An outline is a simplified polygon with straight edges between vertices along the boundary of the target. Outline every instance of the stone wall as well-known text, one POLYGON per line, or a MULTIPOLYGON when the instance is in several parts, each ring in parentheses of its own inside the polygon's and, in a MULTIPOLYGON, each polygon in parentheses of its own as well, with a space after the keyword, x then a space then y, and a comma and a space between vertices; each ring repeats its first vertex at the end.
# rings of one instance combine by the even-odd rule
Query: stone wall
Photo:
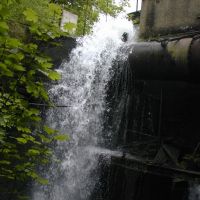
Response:
POLYGON ((41 50, 46 54, 52 58, 52 62, 53 62, 55 68, 59 67, 59 66, 64 60, 68 60, 72 49, 75 48, 76 44, 76 38, 68 37, 59 37, 61 38, 57 38, 49 42, 48 47, 45 43, 45 46, 41 46, 41 50))

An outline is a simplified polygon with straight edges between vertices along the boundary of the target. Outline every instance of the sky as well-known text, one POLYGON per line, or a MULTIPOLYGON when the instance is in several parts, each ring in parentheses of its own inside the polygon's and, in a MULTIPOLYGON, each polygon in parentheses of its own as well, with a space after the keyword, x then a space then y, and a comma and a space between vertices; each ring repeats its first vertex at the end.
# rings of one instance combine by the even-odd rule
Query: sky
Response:
MULTIPOLYGON (((136 4, 137 0, 130 0, 130 7, 127 7, 126 9, 127 14, 128 13, 136 11, 136 4)), ((138 9, 141 10, 141 4, 142 0, 138 0, 138 9)))
MULTIPOLYGON (((130 4, 130 7, 126 7, 125 9, 127 13, 130 13, 136 11, 136 8, 137 0, 129 0, 130 4)), ((138 0, 138 9, 141 10, 141 4, 142 0, 138 0)), ((124 0, 115 0, 115 2, 119 2, 124 0)))
MULTIPOLYGON (((130 13, 137 11, 136 10, 136 8, 137 0, 129 0, 130 7, 126 7, 125 10, 127 14, 130 13)), ((110 17, 109 16, 101 15, 101 19, 105 20, 103 19, 105 19, 106 23, 108 21, 110 17)), ((138 10, 142 10, 141 9, 142 0, 138 0, 138 10)), ((119 3, 124 0, 114 0, 116 4, 117 3, 119 3)))

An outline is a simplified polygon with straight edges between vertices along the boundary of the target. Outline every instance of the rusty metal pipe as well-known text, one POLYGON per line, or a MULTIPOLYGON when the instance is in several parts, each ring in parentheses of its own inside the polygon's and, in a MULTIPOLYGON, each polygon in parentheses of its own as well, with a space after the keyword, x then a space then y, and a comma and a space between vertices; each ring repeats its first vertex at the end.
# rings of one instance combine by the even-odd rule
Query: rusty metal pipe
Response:
POLYGON ((171 41, 167 43, 151 42, 143 42, 134 44, 131 52, 129 56, 129 62, 132 69, 135 75, 135 79, 146 80, 166 80, 189 81, 200 81, 200 39, 185 38, 175 41, 171 41))

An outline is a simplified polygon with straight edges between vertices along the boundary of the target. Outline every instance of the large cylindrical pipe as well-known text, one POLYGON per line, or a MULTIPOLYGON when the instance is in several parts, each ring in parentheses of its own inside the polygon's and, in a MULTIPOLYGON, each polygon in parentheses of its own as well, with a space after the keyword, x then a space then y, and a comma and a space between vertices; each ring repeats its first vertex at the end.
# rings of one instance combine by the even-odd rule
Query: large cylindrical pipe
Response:
POLYGON ((197 39, 193 39, 190 50, 188 60, 189 58, 189 63, 190 75, 192 79, 198 82, 200 82, 200 38, 195 38, 197 39))
POLYGON ((186 38, 177 40, 166 43, 154 42, 145 42, 137 43, 133 45, 132 51, 129 56, 129 62, 131 67, 134 72, 136 79, 149 80, 167 80, 190 81, 198 81, 200 78, 200 55, 199 57, 200 49, 200 40, 196 40, 192 38, 186 38))

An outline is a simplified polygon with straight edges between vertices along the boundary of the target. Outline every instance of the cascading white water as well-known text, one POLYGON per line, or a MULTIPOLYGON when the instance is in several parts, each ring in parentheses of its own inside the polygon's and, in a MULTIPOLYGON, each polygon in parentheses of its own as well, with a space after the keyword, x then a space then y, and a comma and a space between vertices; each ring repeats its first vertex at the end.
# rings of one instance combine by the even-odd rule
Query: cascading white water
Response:
POLYGON ((102 142, 103 120, 103 114, 106 108, 105 102, 106 88, 107 83, 112 76, 111 68, 113 63, 117 56, 121 59, 126 59, 127 54, 122 54, 119 49, 123 46, 129 46, 121 40, 123 32, 128 32, 130 42, 134 35, 132 23, 121 17, 114 19, 110 17, 106 23, 103 18, 94 26, 92 34, 84 37, 77 40, 77 47, 72 51, 69 62, 63 62, 59 69, 63 79, 56 85, 52 87, 49 91, 52 100, 59 105, 65 105, 68 107, 53 109, 49 110, 47 122, 51 127, 69 135, 71 139, 67 142, 60 142, 55 149, 61 162, 60 164, 53 160, 51 165, 46 175, 50 182, 49 185, 41 188, 35 188, 33 194, 33 200, 88 200, 99 177, 97 171, 95 171, 98 167, 98 156, 92 150, 88 151, 89 146, 99 146, 99 142, 102 142))
POLYGON ((200 185, 198 184, 191 184, 189 191, 189 199, 187 200, 200 200, 200 185))

